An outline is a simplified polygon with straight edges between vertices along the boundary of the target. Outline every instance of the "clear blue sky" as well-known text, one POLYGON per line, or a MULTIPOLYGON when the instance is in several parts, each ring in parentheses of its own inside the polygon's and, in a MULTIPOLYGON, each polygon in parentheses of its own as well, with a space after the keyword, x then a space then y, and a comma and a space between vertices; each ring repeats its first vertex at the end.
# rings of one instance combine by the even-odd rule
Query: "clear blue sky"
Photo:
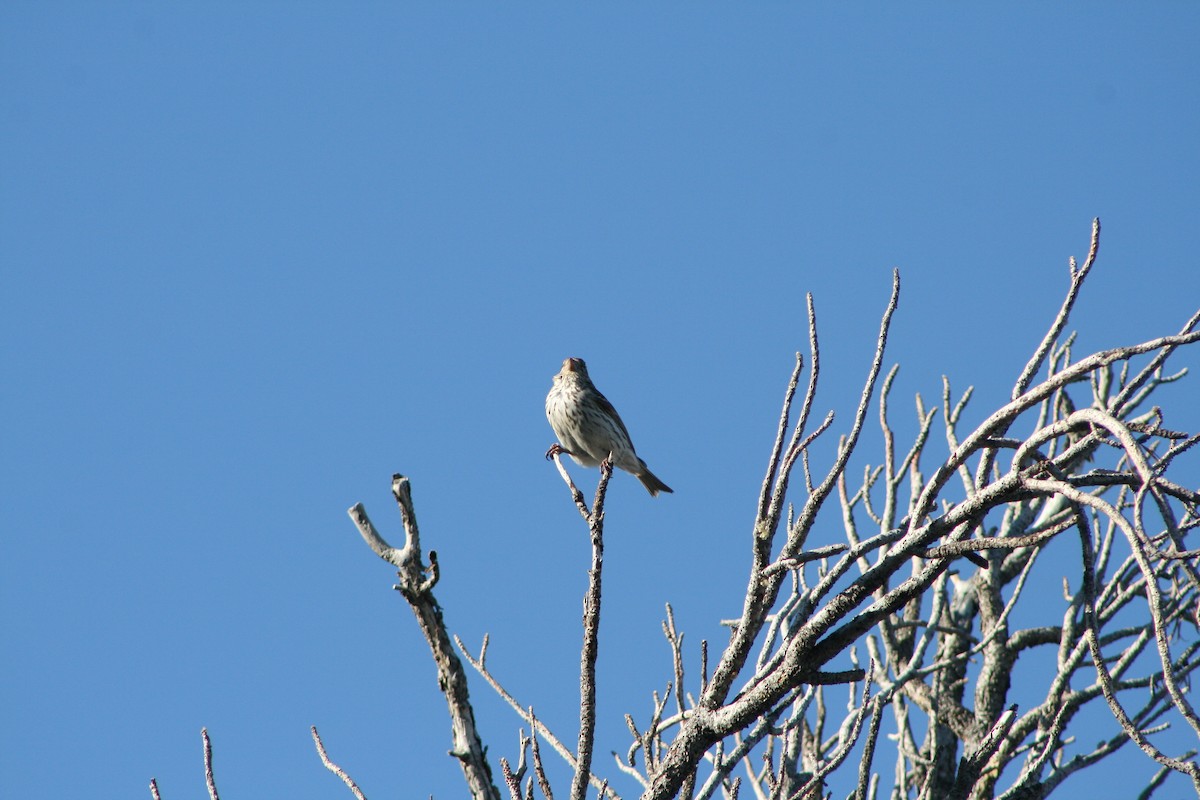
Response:
MULTIPOLYGON (((1078 308, 1079 352, 1174 332, 1200 301, 1196 240, 1200 193, 1200 7, 1177 2, 1134 11, 1114 4, 1022 5, 994 14, 979 5, 721 6, 390 4, 5 3, 0 9, 0 355, 4 377, 0 506, 2 611, 0 793, 7 797, 145 797, 153 775, 169 800, 204 796, 199 728, 212 732, 218 780, 225 797, 348 797, 312 752, 310 723, 372 798, 464 795, 430 658, 386 566, 366 549, 344 511, 361 500, 393 544, 401 540, 388 482, 396 470, 411 476, 426 546, 439 550, 444 574, 437 590, 452 629, 475 645, 491 631, 491 666, 567 740, 574 739, 580 607, 588 555, 586 537, 558 475, 541 457, 553 439, 541 403, 562 358, 581 355, 629 425, 642 456, 677 493, 653 500, 626 474, 610 490, 599 765, 631 796, 604 752, 626 749, 625 710, 643 721, 671 666, 658 626, 665 600, 674 604, 694 662, 699 639, 723 640, 717 621, 740 610, 753 508, 793 351, 805 348, 804 293, 815 293, 824 349, 822 410, 837 408, 842 430, 866 369, 894 266, 904 283, 888 360, 902 362, 896 413, 908 421, 914 391, 937 397, 942 374, 979 387, 976 415, 1003 398, 1062 298, 1068 255, 1085 255, 1091 218, 1105 222, 1100 265, 1078 308)), ((476 712, 493 758, 515 755, 517 719, 475 681, 476 712)), ((1163 394, 1169 428, 1200 428, 1200 390, 1194 380, 1163 394)), ((1155 767, 1135 753, 1104 773, 1105 787, 1140 787, 1155 767)))

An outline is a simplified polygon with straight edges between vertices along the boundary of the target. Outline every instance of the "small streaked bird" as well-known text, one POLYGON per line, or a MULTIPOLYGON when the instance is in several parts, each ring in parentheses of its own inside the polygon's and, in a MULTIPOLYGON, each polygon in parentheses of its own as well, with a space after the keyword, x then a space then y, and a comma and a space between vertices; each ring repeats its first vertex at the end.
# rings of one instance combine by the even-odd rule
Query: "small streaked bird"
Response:
POLYGON ((646 464, 637 454, 626 427, 612 404, 596 388, 589 377, 585 362, 579 358, 567 358, 554 378, 552 387, 546 399, 546 412, 549 422, 560 442, 546 454, 549 459, 556 451, 567 453, 577 463, 586 467, 596 466, 611 456, 612 464, 636 476, 652 496, 672 490, 649 470, 646 464))

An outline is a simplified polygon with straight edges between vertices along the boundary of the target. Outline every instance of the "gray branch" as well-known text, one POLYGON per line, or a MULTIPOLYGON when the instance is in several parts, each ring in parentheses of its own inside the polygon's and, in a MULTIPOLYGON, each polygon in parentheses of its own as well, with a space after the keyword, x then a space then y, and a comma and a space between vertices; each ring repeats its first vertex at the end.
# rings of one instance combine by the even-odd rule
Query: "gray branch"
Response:
POLYGON ((438 576, 436 552, 430 551, 430 568, 422 566, 418 526, 408 478, 396 473, 392 482, 392 491, 399 507, 406 536, 405 545, 399 549, 391 547, 376 530, 360 502, 347 511, 365 541, 378 556, 398 569, 398 583, 395 587, 408 603, 426 640, 437 668, 438 685, 446 699, 452 723, 453 744, 449 754, 458 759, 473 800, 500 800, 500 793, 493 781, 491 769, 475 725, 473 710, 470 703, 466 675, 453 647, 443 619, 442 611, 432 592, 438 576))

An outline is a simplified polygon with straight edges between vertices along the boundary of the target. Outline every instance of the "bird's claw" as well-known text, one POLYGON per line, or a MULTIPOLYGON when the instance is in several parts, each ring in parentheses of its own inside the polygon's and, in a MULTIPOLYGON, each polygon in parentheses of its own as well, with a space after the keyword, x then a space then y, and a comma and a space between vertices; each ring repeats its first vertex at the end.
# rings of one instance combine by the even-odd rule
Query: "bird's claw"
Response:
POLYGON ((555 443, 546 451, 545 457, 548 461, 565 452, 564 448, 559 443, 555 443))

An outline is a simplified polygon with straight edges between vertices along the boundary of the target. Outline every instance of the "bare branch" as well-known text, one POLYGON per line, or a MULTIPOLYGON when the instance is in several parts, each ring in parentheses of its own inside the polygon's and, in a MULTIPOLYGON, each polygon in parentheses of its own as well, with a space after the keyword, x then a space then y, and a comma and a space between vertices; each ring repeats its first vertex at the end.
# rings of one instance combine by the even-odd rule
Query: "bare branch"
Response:
POLYGON ((1064 328, 1083 283, 1094 264, 1099 249, 1100 219, 1093 219, 1091 242, 1088 255, 1082 268, 1076 269, 1074 259, 1071 259, 1070 268, 1071 285, 1061 308, 1052 325, 1019 377, 1012 392, 1011 399, 1015 400, 1025 392, 1030 382, 1041 366, 1046 356, 1064 328))
POLYGON ((206 728, 202 728, 203 752, 206 784, 210 798, 210 800, 220 800, 214 778, 212 759, 212 748, 210 739, 206 728))
MULTIPOLYGON (((1013 384, 1010 398, 969 430, 963 419, 972 388, 955 397, 947 377, 933 409, 916 395, 916 433, 910 446, 899 446, 888 412, 899 365, 882 369, 900 286, 897 272, 857 408, 828 465, 819 465, 813 443, 832 428, 833 411, 809 431, 820 363, 814 302, 808 297, 810 375, 796 418, 792 414, 805 361, 798 353, 787 384, 754 511, 749 571, 741 613, 726 621, 730 638, 709 672, 707 641, 701 641, 699 677, 686 686, 682 633, 669 603, 661 628, 672 653, 668 676, 652 694, 649 720, 625 716, 633 741, 616 766, 643 788, 642 800, 735 798, 745 786, 756 800, 814 800, 827 797, 825 779, 847 767, 858 750, 852 797, 876 799, 882 777, 874 763, 881 745, 895 750, 892 798, 1043 798, 1077 772, 1105 760, 1131 740, 1163 767, 1146 796, 1173 770, 1188 775, 1200 792, 1200 766, 1192 753, 1172 758, 1151 735, 1181 717, 1200 735, 1188 688, 1200 666, 1200 573, 1200 493, 1166 475, 1200 436, 1174 430, 1152 394, 1187 371, 1166 375, 1163 362, 1177 349, 1200 341, 1200 312, 1177 334, 1079 357, 1067 323, 1098 254, 1100 226, 1096 220, 1085 264, 1070 263, 1070 284, 1057 314, 1013 384), (1055 539, 1075 529, 1084 555, 1061 576, 1065 608, 1046 614, 1025 588, 1064 564, 1041 557, 1055 539), (1014 682, 1030 673, 1015 666, 1031 657, 1052 665, 1038 704, 1018 715, 1014 682), (882 457, 851 465, 877 388, 882 457), (1078 743, 1079 711, 1107 703, 1114 721, 1090 749, 1078 743), (943 414, 947 452, 929 438, 938 411, 943 414), (885 712, 895 721, 894 745, 880 738, 885 712), (830 699, 849 683, 844 712, 830 699), (825 504, 836 490, 841 520, 825 504), (818 532, 823 546, 805 549, 818 532), (840 520, 842 535, 826 538, 840 520), (870 668, 859 667, 864 647, 870 668)), ((589 532, 592 547, 580 663, 580 729, 574 755, 500 685, 486 668, 487 636, 476 659, 457 642, 462 655, 532 728, 516 772, 501 762, 511 797, 532 800, 535 785, 551 800, 538 743, 547 741, 573 769, 571 800, 585 800, 588 784, 616 797, 591 771, 596 725, 596 678, 603 556, 604 496, 612 468, 604 466, 591 509, 552 447, 552 457, 589 532), (527 745, 533 744, 533 777, 525 778, 527 745)), ((407 542, 399 549, 388 547, 359 506, 350 510, 368 546, 399 570, 399 588, 413 608, 434 650, 442 615, 431 595, 440 573, 434 552, 424 568, 406 480, 396 477, 407 542)))
POLYGON ((510 800, 523 800, 520 788, 520 777, 512 770, 510 765, 506 758, 501 757, 500 761, 502 776, 509 791, 510 800))
POLYGON ((398 549, 389 546, 372 524, 362 504, 356 504, 348 512, 364 539, 375 553, 396 567, 399 582, 395 587, 407 602, 431 651, 438 673, 438 684, 446 699, 452 723, 453 743, 449 754, 458 759, 472 796, 476 800, 499 800, 501 794, 493 782, 491 770, 476 728, 464 670, 454 650, 443 619, 442 609, 431 591, 438 575, 436 553, 429 554, 433 567, 427 571, 422 567, 418 526, 408 478, 397 473, 392 479, 392 491, 399 507, 406 536, 405 547, 398 549))
MULTIPOLYGON (((545 773, 537 737, 537 729, 536 724, 531 727, 531 739, 534 769, 538 784, 546 800, 553 800, 553 794, 548 780, 545 773)), ((530 719, 536 721, 532 707, 529 710, 530 719)), ((599 797, 604 798, 604 788, 602 784, 599 797)))
MULTIPOLYGON (((792 401, 799 382, 799 377, 803 367, 803 356, 797 351, 796 356, 796 363, 786 391, 776 437, 769 460, 767 471, 760 494, 759 507, 759 519, 767 519, 772 497, 772 488, 775 482, 789 420, 792 401)), ((797 426, 797 435, 799 435, 799 426, 797 426)))
MULTIPOLYGON (((576 758, 562 742, 541 720, 535 718, 532 713, 505 689, 486 667, 485 657, 489 638, 485 636, 479 658, 474 658, 456 635, 454 641, 465 659, 485 680, 500 697, 555 750, 573 770, 576 766, 576 758)), ((600 780, 593 775, 591 783, 595 786, 600 786, 600 780)))
POLYGON ((583 493, 577 488, 561 460, 559 447, 552 446, 547 453, 547 458, 552 459, 557 469, 567 486, 574 502, 585 522, 590 522, 591 513, 587 506, 583 493))
POLYGON ((315 726, 311 726, 310 729, 316 748, 323 764, 332 772, 336 775, 347 785, 358 800, 366 800, 365 796, 357 785, 349 775, 329 758, 323 743, 315 726))
POLYGON ((608 483, 612 473, 612 463, 606 460, 600 466, 600 476, 591 514, 585 514, 589 529, 592 546, 592 560, 589 572, 589 585, 584 602, 584 638, 581 657, 580 692, 580 726, 576 766, 570 793, 571 800, 585 800, 593 752, 596 717, 596 677, 595 670, 598 653, 598 637, 600 616, 603 552, 604 501, 608 483))

